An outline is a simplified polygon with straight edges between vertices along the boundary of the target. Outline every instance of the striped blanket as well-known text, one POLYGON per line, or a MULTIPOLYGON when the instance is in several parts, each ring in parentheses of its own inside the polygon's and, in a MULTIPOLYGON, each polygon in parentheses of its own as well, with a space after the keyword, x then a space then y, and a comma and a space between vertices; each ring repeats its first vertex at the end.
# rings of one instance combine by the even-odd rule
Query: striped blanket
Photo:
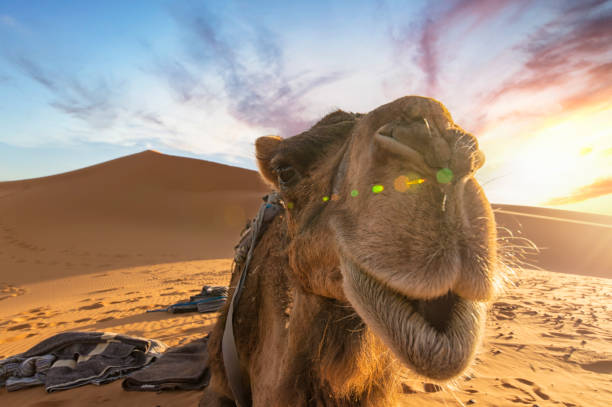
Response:
POLYGON ((147 365, 160 356, 167 347, 161 341, 133 337, 114 333, 92 332, 64 332, 51 337, 39 343, 24 353, 0 360, 0 387, 5 385, 9 392, 32 386, 44 385, 47 392, 69 389, 91 383, 99 385, 113 381, 147 365))

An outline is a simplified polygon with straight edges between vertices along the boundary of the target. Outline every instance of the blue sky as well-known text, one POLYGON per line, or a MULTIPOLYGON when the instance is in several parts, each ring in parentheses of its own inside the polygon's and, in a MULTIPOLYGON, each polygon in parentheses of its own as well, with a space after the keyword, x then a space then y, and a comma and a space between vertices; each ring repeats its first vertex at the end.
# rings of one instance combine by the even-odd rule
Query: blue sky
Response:
POLYGON ((408 93, 437 97, 448 107, 458 124, 477 135, 488 159, 479 176, 492 202, 544 205, 612 214, 612 1, 459 0, 443 2, 358 1, 266 2, 233 1, 205 2, 161 1, 86 2, 6 0, 0 3, 0 180, 28 178, 70 170, 146 149, 254 168, 253 141, 265 133, 290 136, 304 130, 318 118, 336 108, 363 113, 408 93))

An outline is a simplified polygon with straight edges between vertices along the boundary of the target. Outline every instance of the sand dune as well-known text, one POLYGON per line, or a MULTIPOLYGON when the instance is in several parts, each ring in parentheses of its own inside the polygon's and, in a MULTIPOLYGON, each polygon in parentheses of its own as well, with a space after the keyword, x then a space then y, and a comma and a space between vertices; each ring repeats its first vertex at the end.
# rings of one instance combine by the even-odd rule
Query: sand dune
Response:
POLYGON ((524 259, 527 264, 549 270, 577 274, 601 277, 612 278, 612 217, 600 215, 550 209, 496 204, 494 206, 500 237, 514 236, 507 243, 522 245, 527 243, 520 238, 526 238, 535 244, 539 252, 529 250, 524 259))
MULTIPOLYGON (((199 291, 204 284, 227 284, 233 246, 247 218, 254 214, 266 189, 255 172, 148 151, 65 174, 30 180, 0 183, 0 358, 22 351, 50 335, 67 330, 111 331, 159 339, 170 345, 182 344, 211 330, 216 315, 149 313, 144 311, 167 306, 199 291)), ((496 301, 490 313, 486 336, 474 368, 448 390, 406 376, 401 405, 448 406, 466 404, 489 406, 607 406, 612 404, 612 310, 612 280, 587 276, 612 277, 610 254, 612 225, 608 217, 537 208, 495 205, 499 226, 509 228, 514 236, 525 236, 542 248, 539 257, 527 259, 550 271, 523 270, 510 277, 515 285, 496 301)), ((117 382, 101 387, 89 386, 48 395, 40 387, 12 393, 0 389, 0 405, 5 406, 195 406, 202 392, 183 392, 164 394, 126 393, 117 382)))
POLYGON ((16 284, 109 270, 117 267, 232 256, 236 238, 250 216, 257 210, 262 196, 267 190, 255 172, 194 159, 170 156, 150 151, 146 151, 76 171, 48 177, 22 181, 0 183, 0 283, 16 284))

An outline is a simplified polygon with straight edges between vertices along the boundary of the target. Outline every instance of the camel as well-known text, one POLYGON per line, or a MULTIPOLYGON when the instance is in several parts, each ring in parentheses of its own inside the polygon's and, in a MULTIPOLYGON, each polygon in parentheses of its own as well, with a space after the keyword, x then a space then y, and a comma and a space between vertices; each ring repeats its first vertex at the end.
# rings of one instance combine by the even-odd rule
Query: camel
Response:
MULTIPOLYGON (((419 377, 441 382, 457 377, 471 365, 483 331, 486 308, 496 291, 497 260, 496 231, 492 209, 473 174, 485 163, 476 138, 456 125, 443 104, 430 98, 407 96, 376 108, 368 114, 354 114, 339 110, 325 116, 309 130, 287 139, 269 136, 256 139, 256 156, 260 174, 281 199, 284 210, 272 220, 255 247, 243 291, 234 312, 233 327, 243 386, 252 406, 383 406, 395 404, 398 371, 407 368, 419 377)), ((226 305, 209 337, 211 380, 200 406, 237 406, 226 374, 222 352, 222 337, 228 314, 226 305)), ((234 267, 230 285, 235 288, 241 274, 240 267, 234 267)))

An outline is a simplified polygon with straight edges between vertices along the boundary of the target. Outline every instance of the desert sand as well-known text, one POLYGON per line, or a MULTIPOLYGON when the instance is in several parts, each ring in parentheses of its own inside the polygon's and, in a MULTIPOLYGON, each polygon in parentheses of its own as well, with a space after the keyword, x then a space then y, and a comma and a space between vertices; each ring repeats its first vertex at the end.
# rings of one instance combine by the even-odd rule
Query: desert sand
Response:
MULTIPOLYGON (((228 284, 233 248, 247 219, 254 215, 266 190, 255 172, 193 159, 175 157, 148 151, 68 173, 30 180, 0 183, 0 359, 21 352, 51 335, 68 330, 111 331, 161 340, 172 347, 204 335, 215 323, 216 314, 145 312, 183 300, 199 291, 203 285, 228 284)), ((491 307, 485 337, 474 365, 467 375, 442 388, 414 377, 404 377, 402 405, 452 406, 456 405, 499 406, 612 406, 612 249, 612 223, 609 217, 537 208, 496 205, 498 224, 516 236, 507 242, 518 246, 521 237, 532 239, 541 250, 539 254, 530 253, 525 265, 508 275, 509 285, 491 307)), ((41 387, 9 393, 0 389, 0 406, 196 406, 201 394, 198 390, 160 394, 123 391, 118 381, 101 387, 91 385, 47 395, 41 387)))

